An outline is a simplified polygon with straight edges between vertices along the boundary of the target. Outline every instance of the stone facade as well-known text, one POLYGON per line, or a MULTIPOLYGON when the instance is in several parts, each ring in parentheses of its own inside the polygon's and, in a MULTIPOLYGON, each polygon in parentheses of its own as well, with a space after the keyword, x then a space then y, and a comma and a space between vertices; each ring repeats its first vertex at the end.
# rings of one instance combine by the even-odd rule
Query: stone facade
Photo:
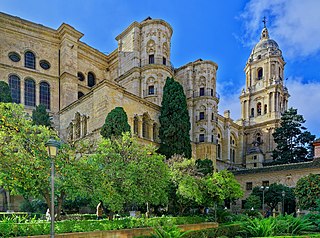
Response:
POLYGON ((171 62, 171 40, 173 28, 164 20, 148 18, 140 22, 134 22, 116 37, 119 46, 109 54, 105 54, 80 41, 83 34, 64 22, 58 29, 53 29, 2 13, 0 13, 0 79, 9 83, 15 102, 25 104, 26 111, 30 112, 41 103, 46 104, 48 112, 53 116, 54 125, 64 140, 74 141, 87 137, 98 139, 100 130, 108 113, 117 106, 123 107, 127 114, 132 133, 143 143, 151 143, 158 147, 159 118, 163 87, 167 77, 174 77, 183 87, 186 96, 191 126, 190 135, 193 157, 212 159, 219 170, 236 166, 249 168, 262 167, 263 163, 271 159, 271 153, 276 146, 271 135, 279 124, 281 113, 287 109, 289 93, 284 84, 284 60, 278 44, 270 38, 266 26, 262 31, 260 40, 253 49, 245 66, 246 85, 240 96, 241 110, 241 118, 235 121, 230 118, 230 111, 225 111, 223 115, 218 114, 219 98, 216 88, 218 65, 212 61, 199 59, 175 69, 171 62))

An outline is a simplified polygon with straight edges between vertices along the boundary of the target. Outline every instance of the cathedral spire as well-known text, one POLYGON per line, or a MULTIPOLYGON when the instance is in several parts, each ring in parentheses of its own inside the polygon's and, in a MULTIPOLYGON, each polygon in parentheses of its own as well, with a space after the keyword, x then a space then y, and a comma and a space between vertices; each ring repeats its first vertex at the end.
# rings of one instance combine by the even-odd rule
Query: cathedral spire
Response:
POLYGON ((262 22, 264 23, 264 27, 261 34, 260 40, 262 40, 269 39, 269 35, 268 30, 266 26, 267 21, 265 16, 264 15, 262 22))
POLYGON ((267 21, 265 16, 264 16, 262 21, 264 24, 264 28, 266 28, 266 23, 267 21))

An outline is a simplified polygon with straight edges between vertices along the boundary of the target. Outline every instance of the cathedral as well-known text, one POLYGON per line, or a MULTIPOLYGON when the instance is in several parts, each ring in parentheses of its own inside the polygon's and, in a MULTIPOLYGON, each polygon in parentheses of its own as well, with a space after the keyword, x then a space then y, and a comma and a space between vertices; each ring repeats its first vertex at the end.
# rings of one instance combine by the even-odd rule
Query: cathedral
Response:
MULTIPOLYGON (((119 46, 109 54, 105 54, 81 41, 83 34, 71 26, 64 23, 57 29, 53 29, 0 12, 0 80, 9 84, 13 101, 24 105, 26 111, 30 114, 36 105, 43 104, 52 117, 54 126, 64 141, 75 142, 84 138, 95 140, 100 139, 100 130, 108 113, 116 107, 123 107, 127 114, 132 133, 140 143, 159 145, 159 119, 163 89, 167 77, 172 77, 182 85, 186 96, 191 127, 190 138, 192 145, 192 156, 197 159, 212 159, 217 170, 234 169, 234 173, 247 197, 255 186, 268 186, 272 183, 281 183, 291 187, 295 186, 298 179, 310 173, 320 174, 320 143, 317 141, 316 157, 312 162, 272 166, 266 166, 272 159, 272 152, 276 146, 272 135, 275 129, 280 123, 281 114, 287 109, 289 94, 284 84, 284 70, 285 62, 277 42, 270 38, 265 22, 260 35, 245 64, 245 87, 239 96, 239 105, 241 109, 241 118, 235 121, 230 118, 230 111, 225 111, 222 116, 218 112, 220 98, 216 88, 218 65, 213 61, 200 59, 175 68, 171 62, 171 38, 174 30, 166 21, 149 17, 141 22, 134 22, 115 38, 119 46)), ((17 210, 18 199, 9 198, 10 194, 0 187, 0 193, 7 195, 1 200, 9 199, 17 210)), ((238 201, 236 209, 243 205, 238 201)))
POLYGON ((230 111, 225 111, 223 115, 218 114, 219 98, 216 88, 218 65, 213 61, 200 59, 175 68, 171 62, 171 38, 174 30, 166 21, 149 17, 141 22, 134 22, 115 38, 119 46, 109 54, 105 54, 81 41, 83 34, 71 26, 64 23, 57 29, 53 29, 9 15, 0 13, 1 32, 0 79, 9 84, 14 102, 23 104, 29 113, 38 105, 42 103, 53 118, 54 125, 63 140, 71 142, 87 138, 97 139, 107 114, 116 107, 123 107, 127 114, 132 133, 141 143, 151 143, 158 147, 159 117, 163 88, 167 77, 172 77, 182 85, 186 96, 191 126, 190 135, 193 157, 199 159, 205 158, 213 160, 219 169, 234 167, 250 168, 259 167, 272 159, 271 155, 275 145, 272 134, 279 123, 280 115, 287 109, 289 93, 283 82, 285 62, 278 44, 270 38, 267 26, 263 27, 260 38, 250 54, 245 66, 245 75, 246 85, 240 96, 241 118, 234 122, 230 117, 230 111))

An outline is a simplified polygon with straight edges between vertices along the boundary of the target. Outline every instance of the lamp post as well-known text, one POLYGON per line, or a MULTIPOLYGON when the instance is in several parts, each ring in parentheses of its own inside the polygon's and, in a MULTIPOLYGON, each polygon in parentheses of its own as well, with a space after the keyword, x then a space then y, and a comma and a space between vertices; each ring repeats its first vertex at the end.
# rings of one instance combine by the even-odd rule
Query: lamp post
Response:
POLYGON ((285 195, 285 191, 282 191, 281 195, 282 193, 282 213, 284 216, 284 201, 285 195))
POLYGON ((269 190, 269 187, 267 186, 261 186, 259 190, 262 191, 262 207, 263 213, 265 211, 264 200, 265 192, 269 190))
POLYGON ((50 157, 51 161, 51 205, 51 215, 50 213, 51 218, 51 222, 50 237, 53 238, 54 238, 55 234, 54 233, 54 217, 55 219, 54 210, 54 158, 56 157, 60 143, 57 141, 53 139, 49 139, 45 144, 47 149, 48 155, 50 157))

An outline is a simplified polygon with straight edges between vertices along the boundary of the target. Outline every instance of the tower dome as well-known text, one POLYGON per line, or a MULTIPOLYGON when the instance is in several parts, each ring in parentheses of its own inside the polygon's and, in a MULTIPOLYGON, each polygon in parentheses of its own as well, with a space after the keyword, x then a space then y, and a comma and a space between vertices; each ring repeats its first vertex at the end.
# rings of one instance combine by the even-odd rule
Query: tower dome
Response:
POLYGON ((269 38, 268 28, 264 27, 261 33, 260 40, 255 46, 252 51, 249 58, 249 62, 250 62, 263 59, 263 58, 273 56, 278 56, 282 57, 282 52, 279 47, 279 46, 275 40, 269 38))

